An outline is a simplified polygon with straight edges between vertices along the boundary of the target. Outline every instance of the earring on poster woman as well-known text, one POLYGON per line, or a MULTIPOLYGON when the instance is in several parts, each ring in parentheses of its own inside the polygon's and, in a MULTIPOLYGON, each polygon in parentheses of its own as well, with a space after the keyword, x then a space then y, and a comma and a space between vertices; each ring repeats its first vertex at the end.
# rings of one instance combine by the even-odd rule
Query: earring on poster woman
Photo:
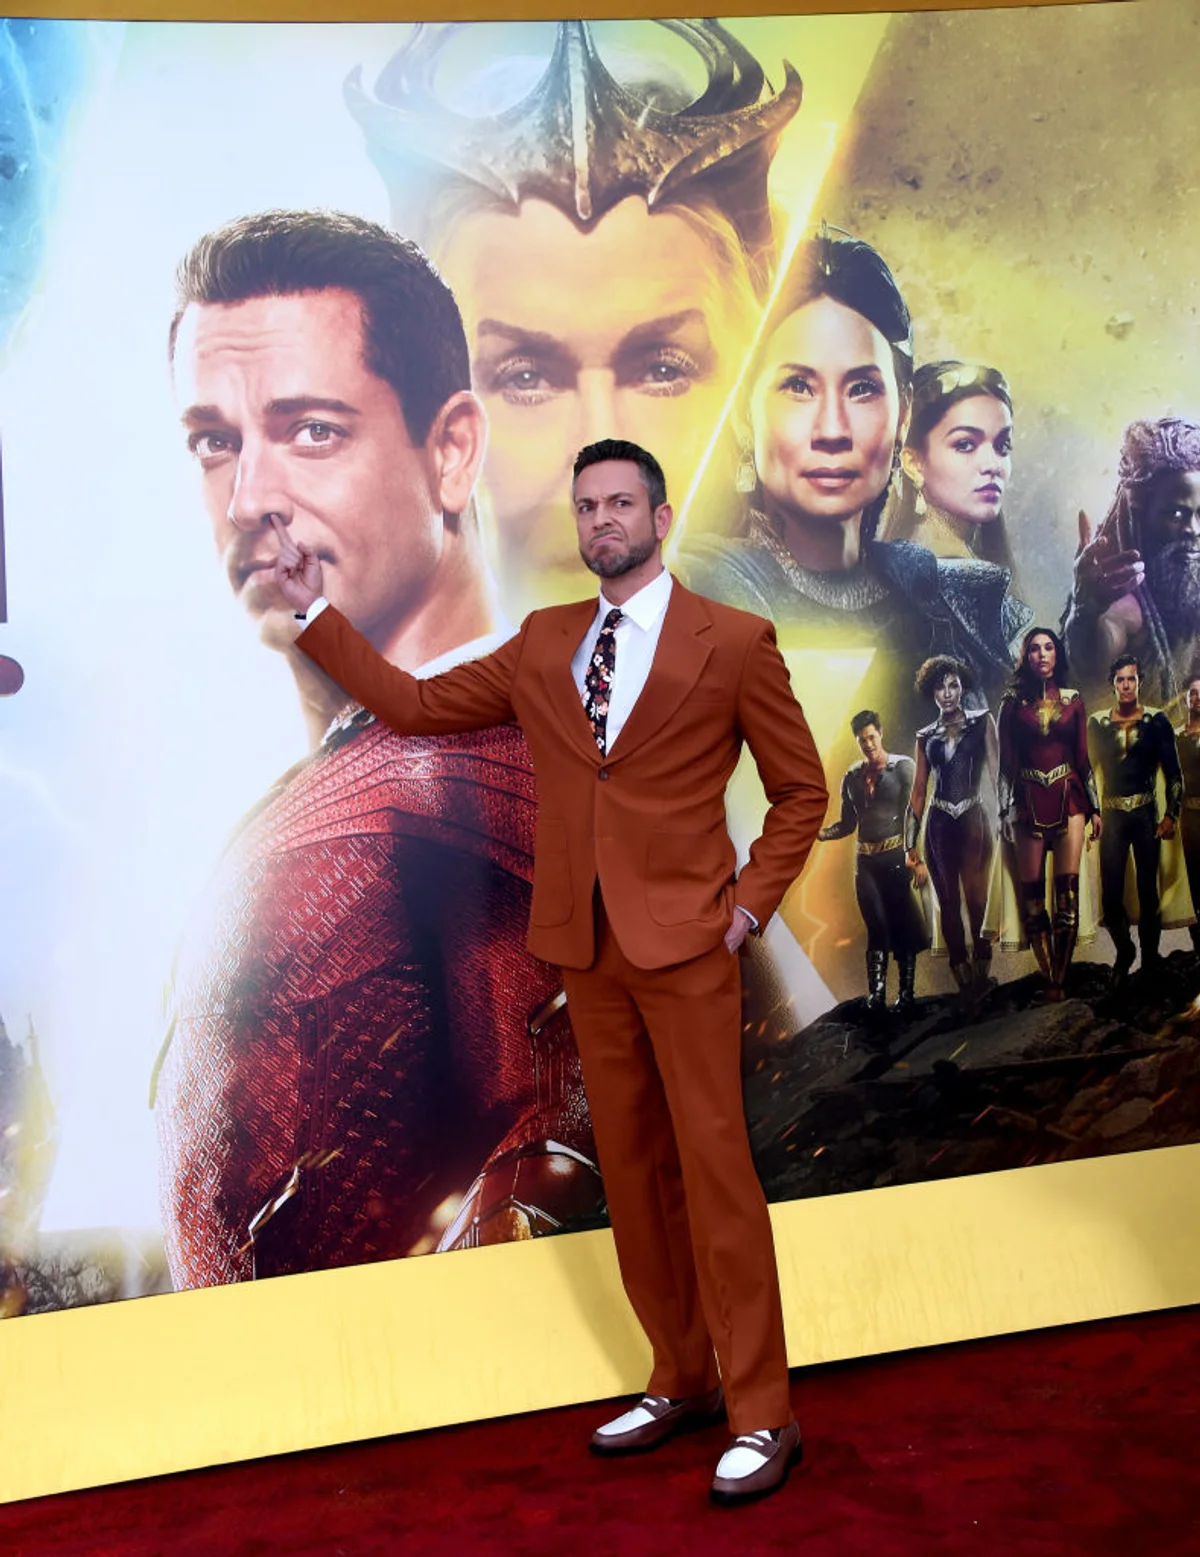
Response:
POLYGON ((752 447, 744 443, 739 449, 739 457, 735 479, 736 490, 743 494, 753 493, 758 485, 758 475, 752 447))
POLYGON ((898 451, 897 459, 903 473, 913 490, 913 513, 918 518, 923 518, 927 511, 927 505, 923 489, 924 485, 924 473, 912 452, 907 446, 898 451))

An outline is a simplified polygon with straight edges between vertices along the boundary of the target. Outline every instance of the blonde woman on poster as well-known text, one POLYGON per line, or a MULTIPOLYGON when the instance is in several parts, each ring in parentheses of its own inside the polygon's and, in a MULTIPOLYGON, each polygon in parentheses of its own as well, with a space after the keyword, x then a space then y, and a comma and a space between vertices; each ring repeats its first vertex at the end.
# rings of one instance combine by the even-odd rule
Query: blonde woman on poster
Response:
POLYGON ((461 28, 421 24, 368 88, 356 72, 346 99, 388 188, 392 225, 424 246, 455 290, 470 341, 473 380, 492 424, 483 482, 495 527, 496 563, 505 599, 515 614, 573 593, 576 560, 562 525, 561 503, 577 448, 604 436, 633 437, 660 450, 673 492, 685 492, 709 447, 769 287, 775 255, 767 179, 781 133, 801 107, 801 79, 789 65, 776 92, 751 51, 716 20, 675 20, 649 25, 642 36, 663 50, 602 52, 588 23, 557 23, 552 54, 532 86, 502 61, 463 60, 461 28), (668 55, 682 43, 708 82, 701 99, 668 55), (510 100, 504 89, 516 79, 527 87, 510 100), (502 113, 480 111, 491 100, 505 100, 502 113))

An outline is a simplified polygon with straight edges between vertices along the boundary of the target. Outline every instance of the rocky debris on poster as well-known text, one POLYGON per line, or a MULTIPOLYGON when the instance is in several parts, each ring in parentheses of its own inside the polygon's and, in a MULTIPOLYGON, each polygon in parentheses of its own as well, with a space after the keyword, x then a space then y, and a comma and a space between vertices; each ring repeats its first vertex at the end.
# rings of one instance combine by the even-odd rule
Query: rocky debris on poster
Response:
POLYGON ((1200 964, 1190 953, 1174 952, 1153 975, 1135 976, 1119 994, 1111 993, 1109 970, 1087 962, 1073 969, 1064 1003, 1040 1003, 1041 981, 1034 975, 992 988, 972 1011, 950 996, 921 998, 911 1019, 871 1026, 861 999, 844 1002, 757 1062, 744 1081, 755 1158, 769 1199, 780 1200, 860 1190, 1185 1143, 1192 1139, 1200 1090, 1200 964))

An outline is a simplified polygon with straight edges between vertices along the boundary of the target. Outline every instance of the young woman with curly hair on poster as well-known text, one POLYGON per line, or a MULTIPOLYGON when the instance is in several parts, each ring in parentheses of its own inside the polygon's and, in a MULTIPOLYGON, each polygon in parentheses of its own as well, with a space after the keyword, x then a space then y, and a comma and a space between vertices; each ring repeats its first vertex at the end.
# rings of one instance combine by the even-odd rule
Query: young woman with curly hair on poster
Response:
POLYGON ((994 848, 991 819, 984 803, 984 781, 994 788, 997 779, 998 745, 995 721, 988 710, 966 708, 963 695, 975 686, 969 666, 943 655, 925 660, 914 679, 917 694, 933 700, 939 717, 917 732, 915 776, 904 830, 908 865, 915 870, 921 862, 918 844, 923 817, 925 821, 925 855, 940 913, 941 927, 956 985, 962 990, 987 986, 993 948, 983 929, 994 848), (971 941, 969 952, 963 924, 964 900, 971 941))

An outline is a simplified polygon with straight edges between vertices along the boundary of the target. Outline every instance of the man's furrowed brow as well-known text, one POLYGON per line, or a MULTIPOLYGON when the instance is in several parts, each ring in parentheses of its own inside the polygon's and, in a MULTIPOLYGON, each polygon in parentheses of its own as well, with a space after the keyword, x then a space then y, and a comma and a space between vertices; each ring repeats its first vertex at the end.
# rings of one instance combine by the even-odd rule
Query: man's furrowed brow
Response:
POLYGON ((601 494, 599 496, 590 494, 577 496, 573 499, 577 507, 584 505, 582 504, 594 505, 599 502, 611 503, 619 499, 634 500, 636 495, 633 490, 620 489, 615 491, 601 494))
POLYGON ((576 356, 567 344, 550 333, 492 318, 482 318, 477 327, 477 334, 481 341, 488 339, 497 340, 509 346, 538 352, 544 355, 559 357, 567 361, 574 361, 576 356))
POLYGON ((204 426, 225 425, 226 419, 218 406, 210 404, 197 404, 187 407, 181 414, 180 421, 185 426, 204 426))
MULTIPOLYGON (((293 416, 310 412, 323 412, 347 416, 361 416, 359 409, 348 403, 336 398, 311 394, 301 394, 296 396, 280 397, 267 402, 265 409, 267 414, 274 417, 293 416)), ((184 426, 224 426, 229 420, 219 406, 212 404, 196 404, 185 408, 180 419, 184 426)))
POLYGON ((671 336, 690 328, 701 328, 707 338, 708 332, 708 322, 703 310, 692 308, 640 322, 631 328, 622 341, 622 347, 626 349, 671 336))
POLYGON ((562 344, 552 334, 520 325, 511 324, 498 319, 486 317, 479 321, 478 330, 479 335, 494 335, 513 341, 525 341, 546 347, 552 347, 562 344))
POLYGON ((266 410, 269 415, 278 416, 296 415, 311 411, 323 411, 337 414, 357 416, 361 414, 357 408, 339 399, 309 394, 277 398, 267 401, 266 410))

